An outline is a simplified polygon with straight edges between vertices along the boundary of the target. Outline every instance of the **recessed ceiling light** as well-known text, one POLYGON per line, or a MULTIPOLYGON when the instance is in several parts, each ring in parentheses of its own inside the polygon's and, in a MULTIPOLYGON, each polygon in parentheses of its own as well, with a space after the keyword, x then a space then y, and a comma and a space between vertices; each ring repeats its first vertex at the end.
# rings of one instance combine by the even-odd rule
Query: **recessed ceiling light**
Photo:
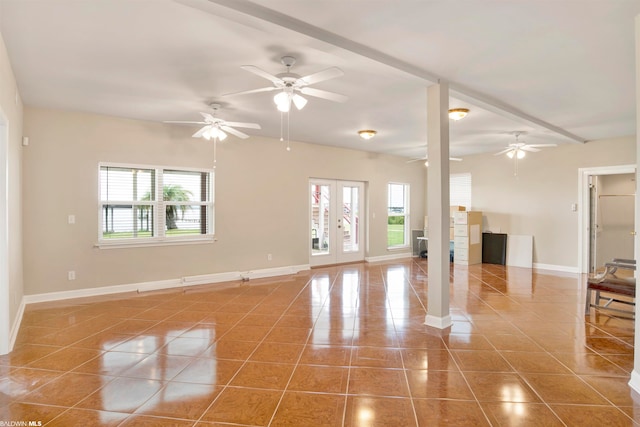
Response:
POLYGON ((377 131, 373 130, 359 130, 358 133, 360 137, 366 140, 369 140, 374 137, 377 133, 377 131))
POLYGON ((451 109, 447 112, 449 113, 449 118, 454 120, 457 121, 464 118, 469 113, 469 109, 465 108, 453 108, 455 109, 451 109))

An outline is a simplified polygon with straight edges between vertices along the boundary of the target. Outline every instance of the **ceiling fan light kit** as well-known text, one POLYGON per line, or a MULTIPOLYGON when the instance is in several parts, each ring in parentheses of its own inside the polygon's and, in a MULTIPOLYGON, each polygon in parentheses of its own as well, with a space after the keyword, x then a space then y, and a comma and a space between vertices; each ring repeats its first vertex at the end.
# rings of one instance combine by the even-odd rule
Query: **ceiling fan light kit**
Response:
POLYGON ((208 140, 215 139, 222 141, 226 139, 227 138, 227 134, 223 131, 221 130, 217 127, 210 126, 202 135, 204 138, 208 140))
POLYGON ((469 112, 469 109, 465 108, 456 108, 448 110, 449 118, 455 121, 461 120, 462 119, 466 117, 469 112))
POLYGON ((514 155, 517 159, 521 159, 524 158, 526 154, 525 151, 524 151, 520 149, 516 149, 514 150, 509 151, 505 154, 510 158, 514 158, 514 155))
POLYGON ((303 109, 307 102, 305 98, 285 88, 285 90, 275 95, 273 100, 277 107, 280 112, 286 113, 290 111, 292 102, 296 107, 299 110, 303 109))
POLYGON ((362 130, 358 131, 359 136, 363 139, 365 140, 369 140, 376 136, 377 132, 378 131, 367 129, 366 130, 362 130))

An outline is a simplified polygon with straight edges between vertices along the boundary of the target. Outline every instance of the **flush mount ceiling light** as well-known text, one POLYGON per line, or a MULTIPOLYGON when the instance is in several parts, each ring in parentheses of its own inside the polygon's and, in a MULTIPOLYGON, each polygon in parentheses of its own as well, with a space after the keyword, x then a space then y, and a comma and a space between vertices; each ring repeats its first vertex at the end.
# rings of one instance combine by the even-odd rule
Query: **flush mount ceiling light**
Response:
POLYGON ((372 139, 377 133, 377 131, 373 130, 361 130, 357 132, 362 139, 368 140, 372 139))
POLYGON ((448 112, 450 120, 451 119, 457 121, 462 119, 467 116, 468 112, 469 114, 469 109, 465 108, 453 108, 455 109, 450 109, 448 112))

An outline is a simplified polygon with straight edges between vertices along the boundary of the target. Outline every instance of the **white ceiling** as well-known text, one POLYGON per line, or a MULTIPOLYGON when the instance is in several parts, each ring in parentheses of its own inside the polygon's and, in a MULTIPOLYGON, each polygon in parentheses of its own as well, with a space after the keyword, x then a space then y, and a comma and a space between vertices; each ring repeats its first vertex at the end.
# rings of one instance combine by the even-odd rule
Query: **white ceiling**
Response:
MULTIPOLYGON (((634 17, 640 13, 639 0, 313 0, 145 0, 0 0, 0 27, 25 105, 89 112, 150 121, 197 120, 210 102, 223 104, 219 116, 230 121, 257 122, 263 130, 247 130, 248 134, 280 138, 281 118, 272 101, 273 92, 227 97, 222 94, 269 86, 270 82, 239 68, 243 65, 255 65, 272 74, 286 71, 279 58, 290 54, 298 59, 291 71, 304 76, 335 65, 345 71, 343 76, 313 86, 349 96, 345 104, 310 97, 305 109, 290 113, 290 139, 412 157, 426 155, 426 87, 441 79, 449 82, 451 89, 450 107, 466 107, 472 111, 466 119, 451 124, 451 156, 498 151, 514 140, 513 131, 528 132, 521 140, 531 143, 570 143, 635 134, 634 17), (378 135, 368 143, 358 138, 356 131, 367 128, 377 129, 378 135)), ((197 128, 184 127, 185 134, 193 133, 197 128)))

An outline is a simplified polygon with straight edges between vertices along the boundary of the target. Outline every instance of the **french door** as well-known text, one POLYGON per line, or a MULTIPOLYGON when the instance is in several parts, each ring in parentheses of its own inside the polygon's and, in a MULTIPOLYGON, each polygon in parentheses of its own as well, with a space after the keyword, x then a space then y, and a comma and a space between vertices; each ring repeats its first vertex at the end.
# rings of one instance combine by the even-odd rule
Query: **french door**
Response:
POLYGON ((310 192, 310 238, 309 242, 310 254, 310 265, 315 266, 358 261, 364 260, 364 244, 363 240, 364 232, 364 184, 360 182, 315 179, 311 179, 309 184, 310 192))

